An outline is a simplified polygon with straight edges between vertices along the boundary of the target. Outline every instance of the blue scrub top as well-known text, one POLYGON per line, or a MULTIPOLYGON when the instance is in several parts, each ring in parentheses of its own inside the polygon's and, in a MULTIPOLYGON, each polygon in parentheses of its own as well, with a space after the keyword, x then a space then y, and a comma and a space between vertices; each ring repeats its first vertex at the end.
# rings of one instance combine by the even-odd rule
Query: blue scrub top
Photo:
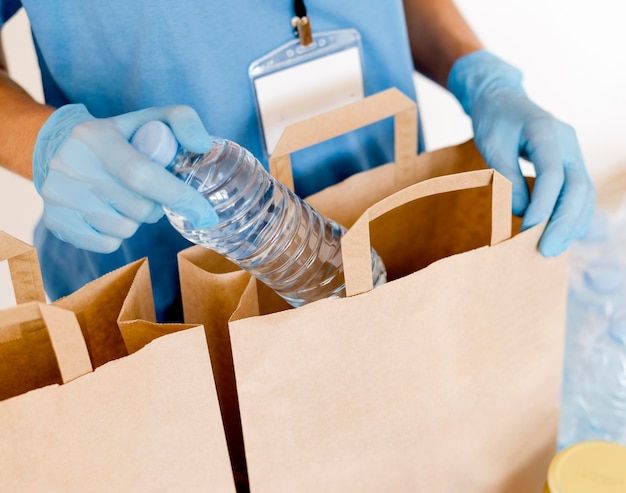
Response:
MULTIPOLYGON (((293 0, 246 0, 235 2, 139 0, 131 2, 125 0, 44 2, 40 0, 0 0, 0 26, 22 6, 26 9, 31 25, 41 71, 46 103, 56 107, 69 103, 83 103, 95 117, 108 117, 148 107, 185 104, 195 108, 209 132, 238 142, 264 161, 262 143, 248 71, 251 62, 292 39, 293 0)), ((156 224, 143 226, 113 254, 99 254, 77 249, 55 237, 40 223, 35 231, 35 245, 39 251, 46 290, 52 300, 67 295, 91 280, 138 258, 149 257, 158 320, 181 320, 176 253, 189 245, 164 219, 156 224)), ((345 28, 356 28, 362 36, 364 84, 366 96, 394 86, 415 100, 413 71, 402 1, 366 2, 355 0, 308 0, 306 4, 314 33, 345 28)), ((293 161, 296 192, 302 196, 309 195, 358 172, 393 160, 392 121, 386 121, 295 154, 293 161)))

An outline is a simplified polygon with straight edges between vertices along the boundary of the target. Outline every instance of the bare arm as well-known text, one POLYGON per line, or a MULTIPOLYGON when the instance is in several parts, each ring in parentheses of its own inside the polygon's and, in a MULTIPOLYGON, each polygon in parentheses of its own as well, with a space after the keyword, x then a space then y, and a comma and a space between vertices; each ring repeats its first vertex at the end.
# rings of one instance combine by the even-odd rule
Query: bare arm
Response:
POLYGON ((0 136, 0 165, 28 179, 32 179, 32 156, 35 143, 39 130, 54 109, 36 102, 29 94, 9 77, 6 61, 0 39, 0 136))
POLYGON ((7 71, 7 67, 6 60, 2 44, 1 37, 0 39, 0 70, 5 72, 7 71))
POLYGON ((448 75, 455 61, 462 56, 483 48, 480 41, 466 22, 452 0, 404 0, 404 6, 413 60, 416 70, 446 88, 448 75))

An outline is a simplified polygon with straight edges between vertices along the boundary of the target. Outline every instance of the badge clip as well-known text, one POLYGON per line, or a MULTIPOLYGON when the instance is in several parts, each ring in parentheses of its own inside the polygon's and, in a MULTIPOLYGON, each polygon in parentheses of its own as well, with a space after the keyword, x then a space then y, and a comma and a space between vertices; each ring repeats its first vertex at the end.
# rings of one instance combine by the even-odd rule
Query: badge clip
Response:
POLYGON ((359 33, 354 29, 344 29, 332 31, 317 32, 312 39, 308 18, 300 13, 294 17, 294 38, 252 62, 248 71, 252 84, 263 143, 263 149, 267 157, 273 153, 276 145, 286 126, 363 98, 364 92, 361 40, 359 33), (297 31, 298 25, 302 34, 298 35, 297 31), (308 45, 304 46, 308 33, 308 45))
POLYGON ((295 16, 292 19, 292 25, 294 30, 294 34, 298 37, 302 46, 309 46, 312 42, 312 34, 310 22, 307 15, 301 17, 295 16))

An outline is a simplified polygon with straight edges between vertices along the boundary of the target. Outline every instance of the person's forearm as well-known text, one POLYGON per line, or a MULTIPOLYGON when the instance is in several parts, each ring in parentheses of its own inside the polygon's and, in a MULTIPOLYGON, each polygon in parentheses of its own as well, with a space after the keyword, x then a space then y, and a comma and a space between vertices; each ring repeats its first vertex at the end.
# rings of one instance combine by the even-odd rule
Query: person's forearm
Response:
POLYGON ((0 71, 3 71, 1 70, 7 71, 7 67, 6 60, 4 52, 1 41, 0 42, 0 71))
POLYGON ((404 5, 409 36, 413 59, 416 70, 446 88, 447 77, 455 61, 462 56, 483 48, 481 43, 454 4, 452 0, 404 0, 404 5))
POLYGON ((54 109, 48 106, 37 103, 25 90, 9 78, 4 57, 0 46, 0 165, 28 179, 32 179, 32 155, 39 130, 54 109))

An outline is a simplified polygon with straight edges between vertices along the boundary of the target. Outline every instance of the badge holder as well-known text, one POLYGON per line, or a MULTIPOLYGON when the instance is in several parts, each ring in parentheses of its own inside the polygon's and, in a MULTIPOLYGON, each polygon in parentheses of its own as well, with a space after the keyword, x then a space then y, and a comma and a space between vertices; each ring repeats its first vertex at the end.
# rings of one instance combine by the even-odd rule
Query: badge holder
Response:
POLYGON ((364 98, 361 38, 356 29, 346 29, 312 34, 308 17, 295 17, 292 23, 298 39, 288 42, 253 62, 249 68, 249 75, 255 96, 257 113, 266 159, 272 153, 285 127, 296 122, 364 98))

